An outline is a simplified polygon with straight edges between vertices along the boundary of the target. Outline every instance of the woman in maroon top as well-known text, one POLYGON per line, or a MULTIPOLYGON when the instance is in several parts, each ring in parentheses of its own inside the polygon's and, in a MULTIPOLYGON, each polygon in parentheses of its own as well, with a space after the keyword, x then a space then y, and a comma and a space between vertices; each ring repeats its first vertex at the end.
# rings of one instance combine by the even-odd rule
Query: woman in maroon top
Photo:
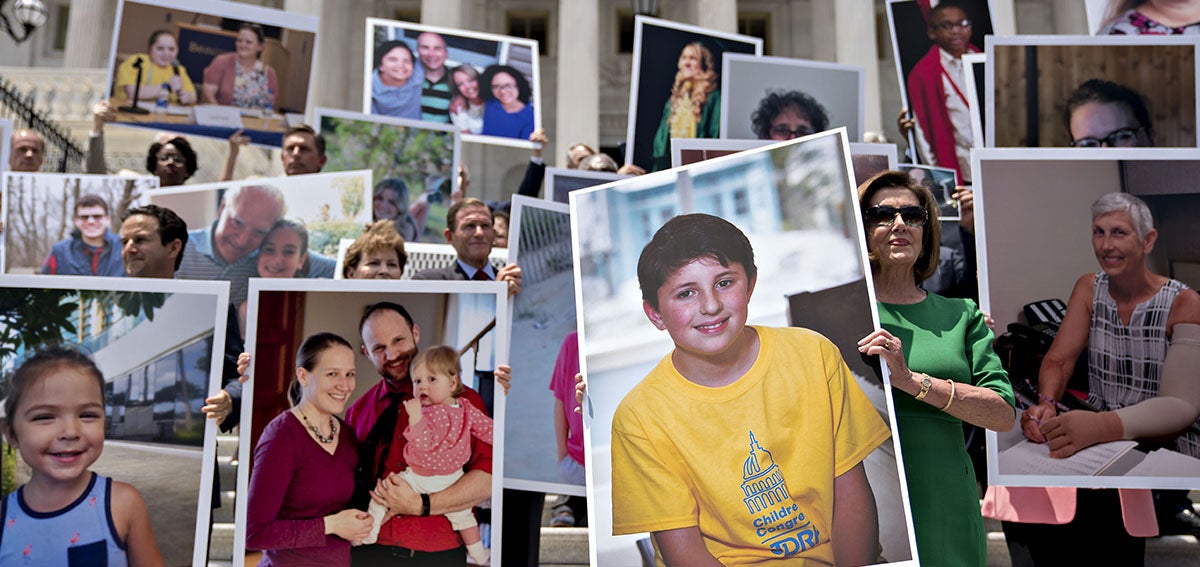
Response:
POLYGON ((247 548, 265 550, 261 565, 312 565, 322 567, 350 566, 350 543, 359 541, 370 533, 372 518, 365 512, 347 507, 354 490, 354 470, 357 464, 357 450, 354 433, 335 415, 342 413, 355 387, 355 362, 353 348, 343 337, 330 333, 319 333, 305 339, 297 354, 296 382, 301 396, 295 407, 272 420, 264 430, 254 450, 254 465, 249 485, 247 529, 247 548))

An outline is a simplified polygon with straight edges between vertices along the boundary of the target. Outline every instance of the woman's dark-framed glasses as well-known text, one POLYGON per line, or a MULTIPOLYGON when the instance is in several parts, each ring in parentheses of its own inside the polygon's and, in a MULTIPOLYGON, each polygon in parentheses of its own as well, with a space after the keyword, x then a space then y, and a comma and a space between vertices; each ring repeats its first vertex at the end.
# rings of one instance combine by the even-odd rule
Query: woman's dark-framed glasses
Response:
POLYGON ((864 219, 866 223, 873 225, 883 225, 890 226, 894 225, 896 217, 898 214, 907 226, 914 228, 919 228, 924 226, 928 220, 928 211, 923 207, 914 205, 898 207, 880 205, 867 208, 864 212, 864 219))
POLYGON ((771 127, 770 132, 771 135, 776 138, 780 138, 793 139, 799 137, 807 136, 816 133, 811 127, 805 126, 801 126, 797 129, 793 130, 784 125, 776 125, 771 127))
POLYGON ((1072 141, 1070 146, 1080 148, 1117 147, 1133 147, 1137 145, 1137 136, 1143 127, 1127 128, 1129 127, 1116 130, 1101 138, 1088 137, 1072 141))

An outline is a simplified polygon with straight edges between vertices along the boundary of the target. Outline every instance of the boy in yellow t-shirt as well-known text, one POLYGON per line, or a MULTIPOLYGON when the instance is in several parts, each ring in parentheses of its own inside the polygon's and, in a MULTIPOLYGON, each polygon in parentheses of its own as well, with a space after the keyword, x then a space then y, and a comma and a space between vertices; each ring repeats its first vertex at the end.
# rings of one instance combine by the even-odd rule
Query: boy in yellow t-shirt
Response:
POLYGON ((850 374, 837 348, 820 334, 801 328, 746 327, 748 305, 758 276, 747 236, 729 222, 711 215, 691 214, 675 217, 661 227, 640 255, 638 273, 646 316, 659 329, 668 331, 676 347, 623 399, 614 416, 612 436, 614 535, 651 531, 661 564, 694 566, 745 565, 781 558, 802 565, 861 565, 879 562, 878 523, 874 499, 862 462, 869 453, 889 438, 889 430, 850 374))

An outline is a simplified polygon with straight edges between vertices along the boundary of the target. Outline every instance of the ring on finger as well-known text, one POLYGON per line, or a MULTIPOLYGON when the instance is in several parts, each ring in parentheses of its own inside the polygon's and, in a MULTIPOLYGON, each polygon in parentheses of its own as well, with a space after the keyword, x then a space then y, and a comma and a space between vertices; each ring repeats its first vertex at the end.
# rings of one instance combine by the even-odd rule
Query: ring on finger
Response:
POLYGON ((885 339, 884 344, 884 349, 890 351, 891 349, 892 344, 890 340, 891 339, 885 339))

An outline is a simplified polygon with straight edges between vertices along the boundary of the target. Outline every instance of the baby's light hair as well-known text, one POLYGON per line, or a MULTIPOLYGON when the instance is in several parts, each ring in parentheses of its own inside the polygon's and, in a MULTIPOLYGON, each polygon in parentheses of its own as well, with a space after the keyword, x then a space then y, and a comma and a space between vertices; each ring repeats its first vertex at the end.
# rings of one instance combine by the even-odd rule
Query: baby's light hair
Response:
POLYGON ((456 397, 460 396, 464 388, 461 376, 461 370, 458 351, 449 345, 439 345, 420 351, 411 362, 413 371, 424 365, 431 372, 453 376, 457 382, 451 394, 456 397))
POLYGON ((23 394, 37 380, 51 371, 66 366, 75 366, 95 378, 101 395, 101 404, 103 404, 104 378, 102 373, 91 358, 74 348, 60 345, 51 345, 40 349, 20 365, 12 376, 8 393, 4 403, 5 417, 5 428, 16 441, 15 428, 12 427, 18 405, 23 394))

